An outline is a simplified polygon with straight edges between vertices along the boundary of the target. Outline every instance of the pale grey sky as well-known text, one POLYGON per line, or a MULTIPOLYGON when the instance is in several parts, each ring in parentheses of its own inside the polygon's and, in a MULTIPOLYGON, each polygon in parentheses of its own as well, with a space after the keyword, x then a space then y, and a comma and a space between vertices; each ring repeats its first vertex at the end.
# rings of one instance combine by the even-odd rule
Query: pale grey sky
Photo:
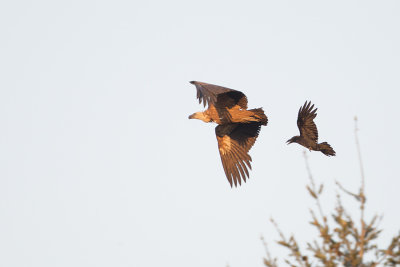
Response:
POLYGON ((337 157, 329 158, 319 153, 308 153, 311 167, 317 181, 325 183, 324 206, 333 208, 335 192, 334 181, 338 180, 349 189, 357 189, 360 177, 353 131, 353 116, 358 116, 367 183, 368 215, 378 212, 385 215, 382 225, 384 242, 400 229, 400 217, 398 211, 400 181, 398 160, 399 136, 400 9, 398 1, 132 1, 8 1, 0 4, 0 163, 0 266, 58 267, 81 266, 226 266, 262 266, 263 248, 259 238, 263 233, 274 255, 286 255, 272 242, 279 237, 267 219, 273 215, 285 233, 295 233, 301 242, 317 234, 309 224, 308 209, 314 206, 304 187, 308 180, 301 147, 295 144, 288 146, 284 142, 297 133, 296 119, 298 108, 309 99, 319 108, 316 120, 321 141, 328 141, 336 149, 337 157), (248 96, 250 108, 263 107, 269 119, 251 153, 253 160, 251 179, 241 187, 231 189, 221 166, 213 125, 186 119, 190 113, 202 110, 195 97, 195 89, 190 80, 212 83, 243 91, 248 96))

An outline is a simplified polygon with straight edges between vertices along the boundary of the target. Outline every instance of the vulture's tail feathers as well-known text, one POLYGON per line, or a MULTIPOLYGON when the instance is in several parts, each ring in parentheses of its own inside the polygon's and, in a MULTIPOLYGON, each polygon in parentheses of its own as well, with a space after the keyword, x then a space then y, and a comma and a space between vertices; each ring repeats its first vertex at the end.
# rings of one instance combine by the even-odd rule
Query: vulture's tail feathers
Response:
POLYGON ((255 109, 251 109, 248 111, 252 111, 254 113, 254 117, 258 118, 260 123, 263 125, 267 125, 268 121, 268 119, 264 112, 262 108, 259 108, 255 109))
POLYGON ((335 156, 336 154, 336 153, 333 149, 327 142, 323 142, 323 143, 318 144, 319 151, 320 151, 326 155, 329 156, 335 156))

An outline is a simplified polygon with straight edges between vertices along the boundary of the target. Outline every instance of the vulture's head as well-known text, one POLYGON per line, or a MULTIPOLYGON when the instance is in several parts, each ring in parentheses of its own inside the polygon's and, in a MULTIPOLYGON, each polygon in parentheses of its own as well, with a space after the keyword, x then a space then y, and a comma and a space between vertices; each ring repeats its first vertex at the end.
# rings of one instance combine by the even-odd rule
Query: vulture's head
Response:
POLYGON ((201 120, 205 122, 211 122, 211 118, 205 114, 203 113, 205 112, 197 112, 192 114, 187 118, 192 119, 197 119, 201 120))

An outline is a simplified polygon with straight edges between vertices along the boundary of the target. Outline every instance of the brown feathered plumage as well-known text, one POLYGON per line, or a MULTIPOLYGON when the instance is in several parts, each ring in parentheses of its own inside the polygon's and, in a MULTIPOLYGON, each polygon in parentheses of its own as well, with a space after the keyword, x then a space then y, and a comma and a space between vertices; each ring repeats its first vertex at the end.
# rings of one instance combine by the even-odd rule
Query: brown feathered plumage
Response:
POLYGON ((335 156, 336 152, 332 148, 327 142, 318 143, 318 131, 316 126, 313 120, 317 115, 317 108, 314 109, 314 105, 311 105, 311 101, 307 102, 299 109, 297 123, 300 132, 300 136, 294 136, 286 142, 289 144, 294 142, 299 144, 305 147, 310 150, 319 151, 328 156, 335 156))
POLYGON ((205 122, 214 122, 218 124, 215 130, 222 163, 226 176, 231 186, 235 183, 235 186, 240 185, 242 180, 246 183, 246 178, 250 178, 248 169, 251 169, 251 158, 248 152, 254 144, 259 134, 260 129, 262 125, 267 125, 268 120, 262 108, 247 110, 247 98, 242 92, 235 90, 215 85, 193 81, 191 83, 196 86, 199 103, 203 102, 204 106, 208 105, 208 109, 203 112, 197 112, 189 116, 189 119, 199 119, 205 122))

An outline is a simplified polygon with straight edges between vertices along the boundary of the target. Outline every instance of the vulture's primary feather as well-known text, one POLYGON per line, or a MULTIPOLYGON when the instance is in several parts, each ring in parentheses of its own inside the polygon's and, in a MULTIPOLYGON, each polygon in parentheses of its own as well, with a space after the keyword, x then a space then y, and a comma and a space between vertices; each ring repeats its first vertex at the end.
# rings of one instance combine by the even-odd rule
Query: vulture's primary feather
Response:
POLYGON ((289 144, 294 142, 299 144, 309 149, 309 150, 320 151, 324 154, 328 156, 334 156, 337 154, 330 145, 326 142, 318 143, 318 131, 316 126, 313 120, 317 115, 317 108, 314 109, 314 105, 311 105, 311 101, 307 102, 299 109, 297 123, 300 132, 300 136, 294 136, 286 142, 289 144))
POLYGON ((247 97, 240 91, 201 82, 192 81, 191 83, 195 85, 197 90, 197 97, 204 106, 208 105, 208 109, 202 112, 197 112, 189 116, 189 119, 199 119, 205 122, 214 122, 218 124, 215 130, 222 163, 226 176, 231 186, 235 183, 235 186, 240 185, 243 179, 244 183, 249 176, 249 169, 251 169, 251 158, 248 152, 254 144, 259 134, 262 125, 267 125, 268 120, 262 108, 247 110, 247 97))

